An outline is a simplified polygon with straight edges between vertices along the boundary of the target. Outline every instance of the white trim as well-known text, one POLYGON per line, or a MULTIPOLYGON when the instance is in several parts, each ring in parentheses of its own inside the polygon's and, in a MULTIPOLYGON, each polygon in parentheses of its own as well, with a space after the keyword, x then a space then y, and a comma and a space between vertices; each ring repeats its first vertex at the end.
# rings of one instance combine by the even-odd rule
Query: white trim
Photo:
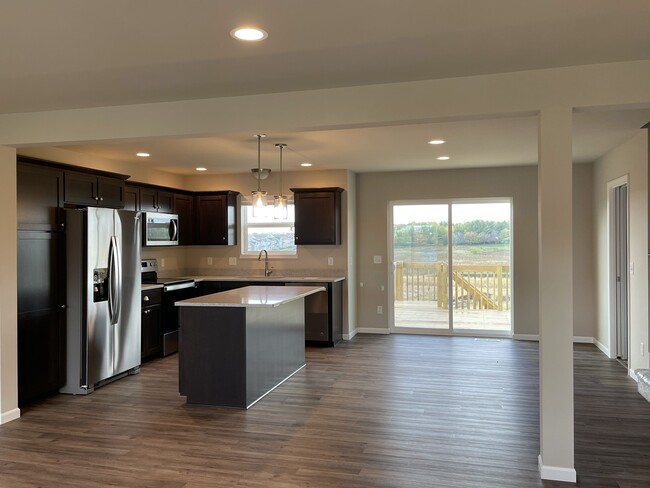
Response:
POLYGON ((572 468, 568 468, 551 466, 546 466, 543 464, 541 454, 538 457, 538 467, 541 479, 546 480, 559 481, 563 482, 576 483, 577 479, 576 469, 572 468))
MULTIPOLYGON (((629 190, 629 175, 625 174, 607 183, 607 238, 608 272, 607 281, 609 329, 609 341, 610 347, 607 354, 610 359, 616 359, 617 346, 616 321, 616 286, 614 282, 616 274, 616 262, 615 247, 616 237, 614 212, 615 208, 614 203, 614 189, 623 186, 628 186, 627 205, 627 210, 628 224, 627 222, 628 264, 630 255, 629 248, 630 239, 629 232, 629 203, 630 199, 629 190)), ((627 316, 628 324, 628 357, 631 350, 630 344, 631 336, 629 328, 630 322, 630 293, 629 272, 625 274, 628 281, 627 291, 628 303, 628 312, 627 316)))
POLYGON ((539 341, 539 335, 537 334, 514 334, 512 338, 516 340, 527 341, 539 341))
POLYGON ((20 418, 20 410, 18 407, 7 412, 0 414, 0 425, 4 424, 17 419, 20 418))
POLYGON ((387 328, 373 328, 361 327, 356 329, 357 334, 358 333, 375 334, 389 334, 391 333, 389 329, 387 328))
POLYGON ((345 340, 347 341, 352 339, 357 335, 358 329, 354 329, 348 334, 343 334, 342 336, 343 340, 345 340))
POLYGON ((607 356, 610 357, 610 351, 608 347, 607 347, 598 340, 595 338, 594 337, 593 342, 598 348, 602 352, 607 356))
POLYGON ((629 370, 629 375, 634 381, 638 383, 638 378, 634 370, 630 369, 629 370))

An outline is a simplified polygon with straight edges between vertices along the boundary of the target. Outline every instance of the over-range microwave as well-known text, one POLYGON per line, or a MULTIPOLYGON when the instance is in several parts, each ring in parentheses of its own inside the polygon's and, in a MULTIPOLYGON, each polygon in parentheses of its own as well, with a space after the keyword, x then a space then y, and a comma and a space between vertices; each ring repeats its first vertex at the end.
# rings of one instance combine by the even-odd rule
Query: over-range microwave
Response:
POLYGON ((145 212, 143 222, 143 244, 146 246, 167 246, 178 245, 179 231, 178 215, 174 214, 170 214, 153 212, 145 212))

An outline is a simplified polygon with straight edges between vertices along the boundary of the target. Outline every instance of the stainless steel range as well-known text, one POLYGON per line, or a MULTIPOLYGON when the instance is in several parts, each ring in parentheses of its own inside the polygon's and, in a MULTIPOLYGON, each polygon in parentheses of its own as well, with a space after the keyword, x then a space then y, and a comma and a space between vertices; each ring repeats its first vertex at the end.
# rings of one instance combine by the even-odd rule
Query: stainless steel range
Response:
POLYGON ((162 285, 162 305, 163 357, 178 351, 178 331, 179 327, 178 310, 174 303, 181 300, 192 298, 196 295, 196 284, 193 279, 181 278, 159 278, 157 260, 154 258, 150 259, 143 259, 141 262, 141 270, 142 284, 158 284, 162 285))

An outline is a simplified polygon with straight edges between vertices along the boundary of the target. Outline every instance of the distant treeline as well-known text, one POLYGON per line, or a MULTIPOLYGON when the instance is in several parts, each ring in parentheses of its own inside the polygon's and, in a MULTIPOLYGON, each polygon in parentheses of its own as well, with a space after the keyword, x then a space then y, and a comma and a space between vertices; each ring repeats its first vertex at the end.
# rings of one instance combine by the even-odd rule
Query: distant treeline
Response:
MULTIPOLYGON (((506 221, 495 221, 476 220, 452 225, 453 244, 460 245, 501 244, 510 242, 510 223, 506 221)), ((428 245, 448 245, 448 229, 447 222, 432 223, 419 223, 399 224, 394 226, 394 247, 402 247, 428 245)))

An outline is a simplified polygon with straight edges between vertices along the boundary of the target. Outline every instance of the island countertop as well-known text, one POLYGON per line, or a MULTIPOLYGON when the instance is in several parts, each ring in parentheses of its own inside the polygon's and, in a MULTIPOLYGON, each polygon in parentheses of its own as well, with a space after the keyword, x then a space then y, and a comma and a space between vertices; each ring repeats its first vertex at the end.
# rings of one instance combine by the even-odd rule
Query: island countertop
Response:
POLYGON ((326 290, 324 287, 314 286, 285 286, 281 287, 273 286, 246 286, 248 287, 239 288, 194 298, 176 302, 175 305, 185 307, 276 307, 292 301, 301 298, 326 290))

